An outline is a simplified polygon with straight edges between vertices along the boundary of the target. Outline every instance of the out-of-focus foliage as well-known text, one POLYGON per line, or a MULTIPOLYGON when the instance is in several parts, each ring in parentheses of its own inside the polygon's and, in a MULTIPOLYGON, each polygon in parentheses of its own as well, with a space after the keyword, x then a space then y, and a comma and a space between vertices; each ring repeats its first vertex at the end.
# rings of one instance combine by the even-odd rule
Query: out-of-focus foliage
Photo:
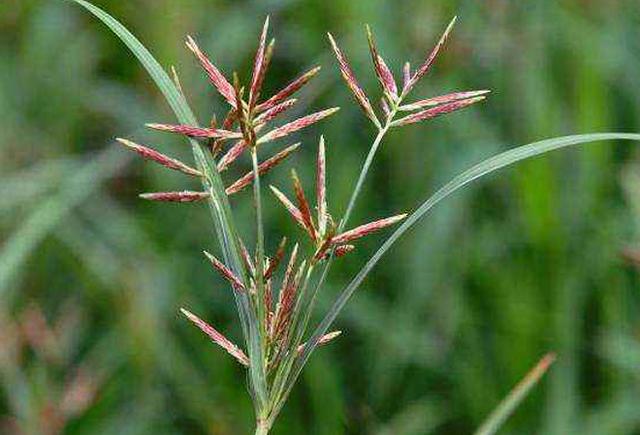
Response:
MULTIPOLYGON (((113 35, 78 8, 64 1, 6 0, 0 3, 0 340, 2 428, 34 428, 48 413, 48 402, 58 403, 80 367, 96 379, 96 396, 66 421, 65 433, 160 433, 223 434, 248 433, 253 419, 242 370, 176 314, 179 306, 193 307, 234 338, 240 336, 228 288, 210 270, 198 252, 215 247, 207 215, 201 207, 166 207, 136 200, 137 192, 185 187, 181 177, 136 160, 111 142, 114 136, 132 136, 187 160, 190 151, 181 140, 141 130, 143 122, 172 120, 170 112, 141 67, 113 35), (53 358, 29 341, 25 313, 42 312, 53 333, 53 358), (61 325, 68 317, 72 334, 61 325)), ((523 373, 547 350, 557 351, 559 361, 506 426, 503 433, 587 434, 636 434, 640 429, 637 400, 640 389, 640 283, 637 269, 622 260, 621 252, 640 243, 640 179, 636 145, 606 143, 553 154, 506 171, 448 202, 399 244, 358 293, 337 323, 346 334, 314 356, 273 433, 280 434, 309 432, 319 434, 469 434, 523 373)), ((386 214, 410 208, 454 174, 496 151, 551 136, 594 131, 639 131, 640 93, 640 10, 634 0, 505 1, 308 1, 103 0, 96 3, 120 19, 167 65, 177 65, 188 96, 204 123, 221 103, 182 43, 192 33, 226 72, 250 73, 255 41, 264 15, 271 13, 278 48, 266 86, 274 88, 316 62, 324 66, 320 76, 302 98, 312 109, 337 104, 344 108, 336 118, 305 133, 304 144, 315 144, 321 127, 328 141, 329 193, 340 214, 373 134, 341 81, 324 35, 327 30, 340 38, 364 87, 375 88, 362 24, 372 25, 384 56, 396 65, 408 56, 417 62, 454 14, 461 16, 447 49, 419 91, 426 97, 457 89, 489 88, 494 91, 486 105, 394 133, 387 139, 354 217, 386 214)), ((374 249, 379 238, 364 244, 335 270, 322 302, 327 303, 374 249)), ((288 219, 275 202, 265 210, 273 247, 288 219)), ((310 185, 314 151, 302 151, 293 163, 310 185)), ((249 195, 232 199, 240 215, 250 222, 249 195)), ((284 169, 268 176, 274 182, 287 175, 284 169)))

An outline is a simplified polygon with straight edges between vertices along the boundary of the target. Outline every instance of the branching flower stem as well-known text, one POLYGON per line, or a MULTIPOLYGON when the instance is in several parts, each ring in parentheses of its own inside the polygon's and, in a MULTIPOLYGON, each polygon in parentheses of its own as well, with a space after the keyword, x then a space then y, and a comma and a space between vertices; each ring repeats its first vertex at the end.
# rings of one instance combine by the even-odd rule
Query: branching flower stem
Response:
MULTIPOLYGON (((384 138, 390 129, 405 95, 404 91, 392 105, 383 125, 378 127, 378 131, 370 148, 362 167, 344 215, 340 222, 338 232, 343 231, 351 215, 378 150, 384 138)), ((323 285, 335 257, 332 252, 327 260, 307 304, 304 309, 304 314, 298 325, 293 348, 301 344, 309 323, 319 291, 323 285)), ((302 367, 296 367, 296 364, 301 364, 298 358, 293 357, 288 364, 283 364, 284 374, 284 389, 277 392, 275 405, 270 418, 275 419, 285 402, 298 377, 302 367)), ((299 300, 302 303, 305 299, 305 291, 309 283, 310 272, 305 281, 304 289, 299 300)), ((313 345, 312 342, 306 345, 313 345)))

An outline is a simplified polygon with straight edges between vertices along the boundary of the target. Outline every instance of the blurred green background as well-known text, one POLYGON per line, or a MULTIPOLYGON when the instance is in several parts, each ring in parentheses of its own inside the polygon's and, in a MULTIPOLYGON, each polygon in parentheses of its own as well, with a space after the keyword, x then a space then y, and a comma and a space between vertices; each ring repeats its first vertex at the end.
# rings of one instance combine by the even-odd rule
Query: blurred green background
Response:
MULTIPOLYGON (((201 206, 175 206, 139 201, 136 193, 189 187, 181 176, 142 162, 112 142, 115 136, 129 137, 188 160, 189 148, 178 138, 144 130, 144 122, 174 122, 172 114, 144 70, 111 32, 80 8, 64 1, 4 0, 0 4, 0 420, 0 433, 131 434, 249 434, 254 420, 242 369, 176 313, 180 306, 190 307, 238 342, 240 333, 230 293, 199 254, 202 249, 216 249, 208 215, 201 206)), ((557 351, 557 364, 504 428, 504 434, 640 434, 640 287, 633 249, 640 234, 640 153, 634 144, 601 143, 552 154, 501 172, 439 207, 397 245, 357 293, 337 322, 344 336, 315 354, 274 429, 274 434, 469 434, 545 351, 557 351)), ((636 0, 433 1, 310 0, 226 1, 208 0, 101 0, 94 2, 124 22, 165 66, 177 66, 190 101, 204 123, 223 105, 182 43, 191 33, 226 73, 236 70, 248 77, 262 19, 270 13, 278 47, 266 86, 274 90, 315 63, 324 69, 302 95, 298 113, 339 104, 340 114, 303 132, 304 149, 292 161, 310 187, 317 135, 324 132, 328 145, 330 210, 340 215, 374 134, 341 81, 324 32, 336 35, 368 93, 379 95, 369 60, 363 23, 372 24, 382 52, 397 72, 406 58, 417 64, 455 14, 460 18, 448 47, 417 92, 425 97, 462 89, 493 89, 488 101, 465 111, 393 132, 386 140, 352 222, 410 209, 459 171, 493 153, 538 139, 581 132, 640 131, 640 9, 636 0)), ((324 309, 384 238, 376 235, 336 267, 320 303, 324 309)), ((283 230, 300 234, 277 204, 269 201, 266 210, 273 247, 283 230)), ((232 200, 241 222, 251 222, 250 196, 245 192, 232 200)), ((285 184, 287 170, 282 168, 267 177, 269 183, 285 184)))

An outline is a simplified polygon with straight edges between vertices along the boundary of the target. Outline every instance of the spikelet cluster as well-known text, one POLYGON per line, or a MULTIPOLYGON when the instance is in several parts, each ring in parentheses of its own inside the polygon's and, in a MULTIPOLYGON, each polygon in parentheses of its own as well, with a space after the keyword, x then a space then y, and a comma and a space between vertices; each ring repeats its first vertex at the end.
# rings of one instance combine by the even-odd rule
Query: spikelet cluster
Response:
MULTIPOLYGON (((308 284, 318 264, 324 263, 327 269, 331 258, 343 257, 353 251, 357 240, 403 221, 407 214, 400 214, 368 222, 349 229, 345 229, 348 212, 339 222, 330 214, 327 197, 327 145, 322 135, 319 140, 315 170, 315 204, 311 204, 295 169, 291 173, 292 192, 287 194, 275 186, 270 186, 273 195, 300 228, 304 238, 289 249, 286 236, 282 238, 275 251, 267 256, 260 230, 254 253, 247 248, 242 237, 233 233, 231 243, 239 249, 236 257, 241 256, 242 267, 233 269, 208 251, 203 252, 213 269, 228 283, 232 292, 248 301, 259 336, 259 352, 250 353, 235 344, 212 326, 188 310, 182 309, 182 313, 212 340, 243 366, 263 370, 264 378, 279 388, 286 380, 293 362, 310 348, 328 343, 340 335, 341 331, 318 333, 309 347, 303 341, 315 294, 309 299, 307 295, 308 284)), ((334 114, 339 108, 324 109, 275 126, 271 125, 298 102, 293 96, 319 72, 319 67, 312 68, 269 97, 262 96, 263 85, 273 54, 274 40, 268 41, 269 20, 267 17, 260 36, 250 79, 244 87, 235 72, 229 80, 190 36, 185 43, 228 108, 219 122, 215 114, 207 126, 156 123, 146 124, 151 129, 181 135, 200 142, 214 164, 211 168, 193 167, 147 146, 124 139, 117 139, 126 147, 146 159, 201 181, 204 186, 210 186, 210 171, 217 171, 225 176, 244 153, 251 153, 253 169, 225 183, 224 194, 233 196, 253 184, 257 221, 261 231, 261 213, 260 178, 279 165, 301 147, 301 143, 287 144, 261 161, 257 162, 257 151, 267 144, 287 137, 334 114)), ((340 72, 356 101, 366 116, 379 130, 380 139, 390 128, 413 124, 462 109, 484 99, 488 90, 457 92, 407 103, 403 100, 431 67, 446 41, 453 26, 454 20, 420 66, 413 71, 409 63, 403 66, 401 85, 379 52, 370 29, 366 28, 367 38, 375 74, 382 89, 380 115, 358 82, 346 57, 330 33, 329 40, 337 59, 340 72)), ((220 194, 206 189, 147 193, 139 195, 144 199, 169 202, 188 202, 209 201, 215 209, 220 194)), ((176 86, 182 92, 177 73, 173 70, 176 86)), ((276 389, 275 402, 281 400, 282 390, 276 389)))
POLYGON ((402 69, 402 82, 396 80, 390 68, 380 54, 370 27, 366 25, 366 34, 375 74, 382 89, 383 95, 380 101, 381 116, 376 111, 369 98, 357 80, 344 52, 340 49, 334 37, 328 32, 328 37, 338 62, 339 68, 343 78, 359 106, 370 121, 379 128, 398 127, 430 119, 459 110, 484 100, 489 91, 482 90, 452 93, 404 104, 404 99, 414 88, 417 83, 429 72, 437 57, 447 41, 456 21, 455 17, 447 27, 436 45, 427 55, 425 59, 416 70, 412 70, 410 62, 405 62, 402 69), (410 113, 395 120, 396 115, 403 112, 410 113))

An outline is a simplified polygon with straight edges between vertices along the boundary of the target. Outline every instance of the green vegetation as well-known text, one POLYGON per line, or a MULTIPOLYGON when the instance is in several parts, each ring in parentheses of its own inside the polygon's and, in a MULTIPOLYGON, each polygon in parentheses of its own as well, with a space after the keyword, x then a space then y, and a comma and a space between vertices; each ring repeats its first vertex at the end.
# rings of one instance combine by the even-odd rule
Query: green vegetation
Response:
MULTIPOLYGON (((0 251, 0 295, 3 309, 2 414, 33 423, 59 395, 70 367, 89 366, 100 381, 98 400, 81 413, 69 412, 68 433, 248 433, 252 415, 241 370, 176 315, 179 305, 192 307, 234 338, 240 337, 230 295, 211 283, 211 272, 194 252, 215 242, 205 213, 196 207, 171 209, 133 200, 135 192, 180 187, 180 180, 157 168, 127 163, 129 156, 111 145, 110 137, 126 134, 189 153, 183 142, 136 129, 145 122, 169 117, 166 107, 136 61, 106 32, 65 2, 28 2, 0 6, 0 84, 2 90, 0 132, 2 178, 0 204, 3 241, 0 251), (40 307, 52 325, 76 312, 75 327, 56 326, 57 336, 72 335, 66 347, 43 344, 16 329, 33 324, 33 305, 40 307), (17 360, 7 350, 18 335, 35 348, 17 360), (47 348, 64 349, 63 358, 48 355, 47 348)), ((638 392, 638 283, 634 269, 621 261, 623 250, 632 261, 638 194, 633 146, 608 142, 544 156, 494 177, 440 207, 382 260, 338 321, 346 336, 314 355, 273 433, 471 433, 523 373, 548 349, 559 355, 553 373, 508 422, 503 433, 635 433, 639 426, 634 397, 638 392)), ((326 126, 328 166, 334 171, 328 190, 335 204, 346 204, 372 132, 345 91, 322 34, 329 30, 340 37, 365 88, 376 86, 373 77, 359 72, 369 68, 360 27, 367 21, 377 30, 378 44, 396 65, 401 58, 419 59, 450 16, 462 17, 454 40, 421 91, 430 96, 458 89, 490 88, 495 92, 485 106, 392 133, 386 141, 352 218, 359 222, 369 214, 386 215, 415 203, 471 164, 520 143, 577 132, 636 131, 635 26, 639 13, 631 2, 613 2, 605 6, 580 2, 536 2, 535 6, 437 2, 405 9, 389 2, 270 2, 264 5, 200 2, 104 2, 100 5, 125 21, 163 63, 177 65, 195 113, 210 113, 215 96, 180 43, 189 32, 224 64, 249 72, 256 41, 237 30, 252 29, 268 11, 280 30, 274 69, 265 86, 277 90, 295 72, 319 62, 325 69, 302 101, 323 107, 342 105, 341 119, 326 126)), ((323 312, 383 239, 378 237, 361 246, 335 269, 319 300, 323 312)), ((276 204, 265 207, 266 230, 291 225, 276 204)), ((303 151, 296 158, 296 167, 313 167, 314 152, 303 151)), ((252 213, 247 200, 236 213, 245 217, 241 229, 249 232, 252 213)), ((318 133, 312 129, 302 139, 315 144, 318 133)))

